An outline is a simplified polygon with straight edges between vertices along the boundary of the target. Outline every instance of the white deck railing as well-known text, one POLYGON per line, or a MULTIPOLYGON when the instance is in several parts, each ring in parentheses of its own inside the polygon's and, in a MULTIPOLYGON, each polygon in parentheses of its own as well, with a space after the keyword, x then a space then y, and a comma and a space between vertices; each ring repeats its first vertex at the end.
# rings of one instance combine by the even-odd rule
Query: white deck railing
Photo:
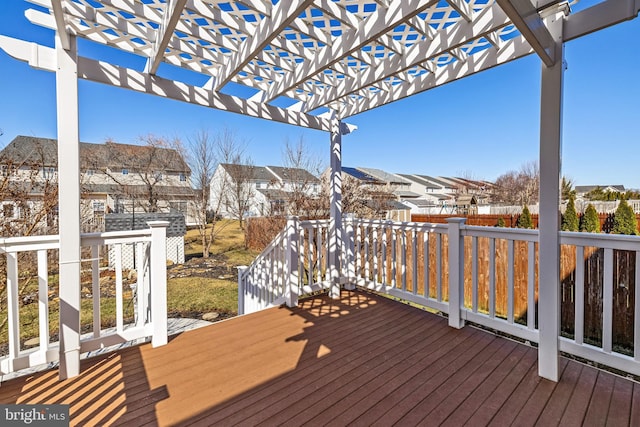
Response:
MULTIPOLYGON (((454 217, 448 224, 404 223, 377 220, 345 219, 341 263, 342 282, 390 295, 447 314, 451 326, 460 327, 468 321, 535 343, 540 340, 536 316, 538 305, 545 303, 538 300, 537 253, 538 231, 465 225, 463 220, 454 217)), ((622 294, 614 289, 626 290, 627 304, 631 323, 639 324, 640 312, 640 237, 600 234, 560 232, 562 260, 567 277, 561 278, 564 310, 573 310, 572 331, 559 338, 562 351, 619 369, 640 376, 640 327, 635 327, 631 343, 615 344, 614 301, 622 294), (586 329, 585 298, 593 299, 595 294, 600 299, 590 305, 589 322, 601 337, 587 339, 586 329), (614 254, 630 251, 628 275, 617 272, 614 254), (585 265, 595 265, 598 277, 585 269, 585 265), (592 292, 587 294, 584 286, 589 286, 592 292), (603 259, 593 261, 596 253, 603 259)), ((239 276, 239 291, 244 301, 240 312, 249 312, 284 303, 295 306, 298 296, 330 286, 326 273, 328 256, 327 238, 329 221, 298 221, 294 219, 288 221, 286 229, 249 268, 243 268, 239 276)))
MULTIPOLYGON (((166 252, 166 223, 159 227, 146 230, 82 234, 81 245, 86 258, 82 260, 83 273, 90 272, 90 283, 84 283, 84 293, 90 289, 90 305, 82 304, 82 310, 90 310, 92 319, 89 331, 81 336, 81 352, 84 353, 128 341, 150 337, 156 346, 167 342, 166 313, 166 256, 161 255, 166 252), (102 291, 100 280, 102 249, 113 247, 116 254, 114 270, 115 280, 115 327, 103 328, 101 319, 102 291), (136 255, 135 284, 130 285, 133 298, 127 301, 124 296, 126 291, 122 265, 122 249, 123 245, 134 245, 136 255), (124 306, 128 303, 133 304, 132 321, 127 321, 124 306), (152 249, 155 245, 157 257, 152 256, 152 249)), ((0 358, 0 372, 4 374, 23 369, 60 360, 58 343, 51 334, 49 320, 51 315, 50 304, 50 276, 57 271, 56 265, 49 269, 49 261, 59 247, 59 235, 9 238, 0 239, 0 253, 5 254, 6 260, 8 355, 0 358), (25 338, 38 339, 38 345, 26 350, 21 333, 22 317, 19 291, 23 282, 37 278, 38 336, 25 338), (35 267, 36 275, 30 274, 31 267, 35 267)), ((64 286, 64 278, 59 278, 59 286, 64 286)), ((64 310, 64 305, 60 304, 59 310, 64 310)))
POLYGON ((298 296, 328 288, 329 283, 327 271, 328 259, 328 220, 312 221, 299 221, 295 219, 289 219, 286 226, 254 261, 249 267, 239 267, 238 284, 238 300, 239 314, 249 313, 285 303, 291 306, 296 305, 298 296))

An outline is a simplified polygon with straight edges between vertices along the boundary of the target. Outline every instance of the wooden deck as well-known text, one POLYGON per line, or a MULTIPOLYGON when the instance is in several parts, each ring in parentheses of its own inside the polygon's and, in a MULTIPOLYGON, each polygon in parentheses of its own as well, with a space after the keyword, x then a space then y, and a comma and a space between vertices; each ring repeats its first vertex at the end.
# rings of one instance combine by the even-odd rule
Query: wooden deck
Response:
POLYGON ((305 300, 295 309, 277 308, 233 319, 175 336, 168 345, 156 349, 143 345, 85 361, 81 376, 59 383, 57 369, 5 382, 0 387, 0 403, 70 403, 72 424, 116 425, 347 425, 499 425, 640 425, 640 384, 562 358, 562 378, 557 384, 537 377, 536 350, 469 326, 457 331, 447 326, 446 319, 384 298, 360 292, 343 292, 340 302, 321 297, 305 300))

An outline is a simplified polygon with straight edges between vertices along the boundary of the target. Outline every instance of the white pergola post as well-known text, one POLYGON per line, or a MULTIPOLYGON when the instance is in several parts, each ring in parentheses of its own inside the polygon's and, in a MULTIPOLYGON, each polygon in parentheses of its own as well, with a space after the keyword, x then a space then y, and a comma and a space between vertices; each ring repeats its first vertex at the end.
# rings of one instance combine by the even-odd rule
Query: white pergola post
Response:
POLYGON ((538 368, 540 376, 557 382, 559 376, 560 293, 560 243, 559 239, 560 221, 560 194, 563 78, 564 71, 563 44, 562 36, 563 20, 560 18, 548 23, 548 28, 555 42, 555 62, 553 66, 542 65, 540 137, 540 194, 539 217, 539 290, 538 299, 539 343, 538 368))
POLYGON ((60 361, 59 378, 62 380, 79 375, 80 365, 80 198, 79 143, 78 90, 76 36, 69 36, 69 49, 65 50, 59 36, 56 34, 56 52, 57 58, 56 81, 58 152, 58 186, 59 190, 58 215, 60 242, 59 256, 60 340, 60 361))
POLYGON ((330 213, 329 246, 329 261, 330 297, 336 299, 340 297, 340 259, 342 239, 342 185, 341 162, 341 151, 342 141, 340 120, 334 118, 332 121, 330 161, 330 213))

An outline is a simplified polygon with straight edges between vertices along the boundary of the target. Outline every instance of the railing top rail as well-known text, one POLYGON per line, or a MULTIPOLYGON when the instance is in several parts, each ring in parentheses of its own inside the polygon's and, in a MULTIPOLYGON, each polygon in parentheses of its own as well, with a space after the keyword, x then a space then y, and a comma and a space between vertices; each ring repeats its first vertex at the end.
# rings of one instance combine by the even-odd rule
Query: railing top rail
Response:
POLYGON ((320 220, 307 220, 299 221, 300 228, 307 229, 326 226, 327 226, 331 223, 329 219, 322 219, 320 220))
MULTIPOLYGON (((39 235, 37 236, 22 236, 16 237, 0 238, 0 253, 7 253, 54 249, 59 249, 59 235, 39 235)), ((85 233, 81 234, 81 245, 88 246, 99 244, 122 243, 127 243, 141 241, 149 241, 151 234, 151 229, 145 229, 141 230, 132 230, 96 233, 85 233)))
POLYGON ((529 229, 481 226, 465 225, 461 227, 461 234, 464 236, 493 238, 501 239, 522 241, 537 242, 539 238, 539 234, 538 230, 529 229))
POLYGON ((6 253, 11 252, 15 252, 28 251, 42 249, 55 249, 59 247, 59 235, 43 235, 41 236, 26 236, 2 238, 0 240, 0 252, 6 253))
POLYGON ((386 228, 390 228, 394 230, 412 230, 424 232, 437 232, 446 233, 448 226, 447 224, 426 223, 418 222, 400 222, 388 220, 364 219, 353 219, 354 225, 374 226, 386 228))
POLYGON ((598 233, 580 232, 560 232, 560 243, 565 245, 586 246, 624 250, 632 250, 636 251, 640 250, 640 236, 598 233))
POLYGON ((149 228, 147 229, 135 230, 113 231, 109 232, 105 232, 85 233, 81 234, 81 239, 92 239, 97 238, 106 239, 126 237, 145 237, 151 235, 151 229, 149 228))

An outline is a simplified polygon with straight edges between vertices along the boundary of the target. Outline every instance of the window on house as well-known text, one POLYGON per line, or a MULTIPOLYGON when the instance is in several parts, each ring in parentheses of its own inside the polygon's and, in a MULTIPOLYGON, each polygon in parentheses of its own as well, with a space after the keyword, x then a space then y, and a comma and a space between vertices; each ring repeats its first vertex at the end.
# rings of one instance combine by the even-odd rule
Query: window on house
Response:
POLYGON ((14 216, 14 205, 10 203, 4 203, 2 207, 2 211, 4 218, 13 218, 14 216))
POLYGON ((91 176, 95 174, 95 170, 91 169, 89 169, 86 171, 86 175, 91 176))
POLYGON ((22 220, 29 220, 31 216, 31 211, 30 206, 23 202, 19 207, 19 218, 22 220))
POLYGON ((129 170, 127 168, 123 168, 122 171, 122 175, 127 175, 129 174, 129 170))
POLYGON ((179 176, 179 180, 182 182, 186 182, 186 174, 182 173, 180 173, 179 176))
POLYGON ((50 179, 54 177, 56 170, 54 167, 43 167, 43 177, 46 179, 50 179))
POLYGON ((162 172, 160 172, 156 171, 155 173, 154 171, 154 177, 156 181, 161 181, 163 179, 163 175, 162 172))
POLYGON ((104 202, 94 201, 93 204, 93 211, 96 212, 104 212, 105 208, 105 204, 104 202))
POLYGON ((5 177, 8 176, 8 166, 6 165, 2 165, 0 171, 1 176, 5 177))

